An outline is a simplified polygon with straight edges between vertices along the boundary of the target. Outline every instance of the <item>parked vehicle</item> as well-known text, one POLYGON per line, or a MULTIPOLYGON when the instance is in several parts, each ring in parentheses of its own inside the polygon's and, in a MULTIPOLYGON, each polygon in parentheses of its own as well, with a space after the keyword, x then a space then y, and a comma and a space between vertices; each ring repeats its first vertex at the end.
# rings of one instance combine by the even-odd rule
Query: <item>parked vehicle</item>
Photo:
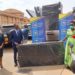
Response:
POLYGON ((2 31, 4 35, 4 44, 7 45, 11 43, 11 41, 9 37, 10 37, 10 31, 14 29, 14 25, 4 25, 0 28, 2 28, 2 31))

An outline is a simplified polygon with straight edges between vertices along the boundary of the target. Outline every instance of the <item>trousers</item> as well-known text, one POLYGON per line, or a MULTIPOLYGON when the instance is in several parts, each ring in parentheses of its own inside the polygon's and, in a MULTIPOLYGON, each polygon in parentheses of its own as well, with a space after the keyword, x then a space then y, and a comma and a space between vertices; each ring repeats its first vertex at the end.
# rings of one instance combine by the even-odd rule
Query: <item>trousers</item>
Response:
POLYGON ((17 59, 17 57, 18 51, 16 47, 17 46, 13 46, 14 56, 14 63, 17 64, 18 57, 17 59))

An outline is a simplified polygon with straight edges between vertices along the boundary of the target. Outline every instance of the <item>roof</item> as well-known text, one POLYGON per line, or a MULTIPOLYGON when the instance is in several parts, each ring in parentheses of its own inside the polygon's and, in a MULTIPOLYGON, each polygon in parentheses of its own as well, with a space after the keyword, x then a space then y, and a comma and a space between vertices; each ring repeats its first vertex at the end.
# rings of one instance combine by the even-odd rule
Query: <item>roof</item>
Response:
POLYGON ((5 10, 4 11, 4 12, 9 13, 14 13, 12 14, 18 13, 22 14, 24 13, 19 10, 15 9, 7 9, 5 10))
POLYGON ((9 17, 21 18, 18 16, 13 15, 15 14, 24 14, 24 13, 18 10, 14 9, 9 9, 2 11, 0 9, 0 15, 11 16, 9 17))

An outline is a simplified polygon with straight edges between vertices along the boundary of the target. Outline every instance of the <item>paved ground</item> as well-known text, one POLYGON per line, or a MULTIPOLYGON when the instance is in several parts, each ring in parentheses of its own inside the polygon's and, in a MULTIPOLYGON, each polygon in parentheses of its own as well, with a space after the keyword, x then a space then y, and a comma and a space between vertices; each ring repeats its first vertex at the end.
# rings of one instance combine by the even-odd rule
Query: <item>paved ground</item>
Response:
POLYGON ((38 67, 27 67, 23 69, 20 69, 16 67, 14 67, 13 60, 13 54, 12 49, 8 49, 10 50, 5 50, 4 52, 3 61, 4 69, 0 70, 0 75, 74 75, 71 71, 66 69, 63 65, 59 66, 44 66, 40 67, 42 66, 38 67))

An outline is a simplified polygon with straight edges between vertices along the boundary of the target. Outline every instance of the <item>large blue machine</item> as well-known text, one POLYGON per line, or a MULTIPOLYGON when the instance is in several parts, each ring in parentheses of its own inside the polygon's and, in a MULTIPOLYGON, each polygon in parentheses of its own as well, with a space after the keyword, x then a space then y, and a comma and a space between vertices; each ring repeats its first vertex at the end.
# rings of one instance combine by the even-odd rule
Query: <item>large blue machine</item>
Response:
POLYGON ((31 23, 32 35, 32 42, 35 43, 42 42, 46 42, 46 38, 45 29, 45 23, 44 18, 41 18, 31 23))
POLYGON ((59 40, 63 40, 65 38, 67 29, 69 29, 70 25, 70 23, 74 18, 75 17, 71 14, 72 15, 69 15, 59 20, 59 40))

